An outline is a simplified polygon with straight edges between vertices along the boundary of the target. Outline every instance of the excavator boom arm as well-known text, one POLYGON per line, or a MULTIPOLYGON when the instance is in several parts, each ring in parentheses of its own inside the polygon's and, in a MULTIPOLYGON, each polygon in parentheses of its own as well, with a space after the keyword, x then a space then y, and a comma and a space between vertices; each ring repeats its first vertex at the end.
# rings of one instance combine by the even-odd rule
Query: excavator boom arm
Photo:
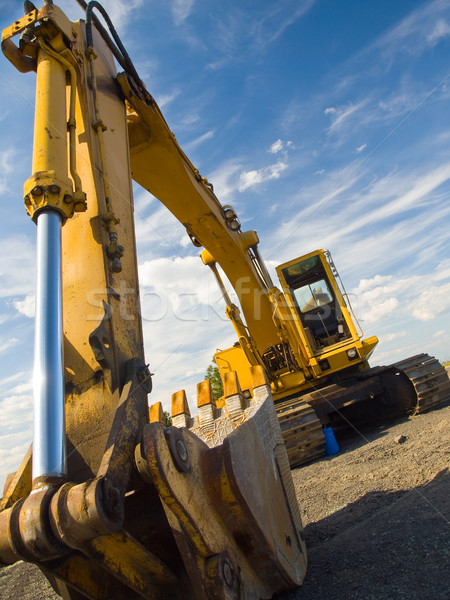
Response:
POLYGON ((263 280, 264 274, 256 268, 257 260, 252 254, 252 249, 259 241, 255 231, 242 232, 236 228, 237 219, 227 215, 227 207, 222 206, 212 191, 212 187, 197 171, 181 149, 163 117, 157 105, 149 95, 141 96, 134 90, 126 74, 120 74, 118 79, 127 101, 131 108, 128 112, 131 170, 133 179, 160 200, 183 225, 196 244, 205 248, 222 268, 237 294, 248 329, 261 353, 277 340, 277 329, 272 318, 272 307, 268 297, 268 284, 263 280))

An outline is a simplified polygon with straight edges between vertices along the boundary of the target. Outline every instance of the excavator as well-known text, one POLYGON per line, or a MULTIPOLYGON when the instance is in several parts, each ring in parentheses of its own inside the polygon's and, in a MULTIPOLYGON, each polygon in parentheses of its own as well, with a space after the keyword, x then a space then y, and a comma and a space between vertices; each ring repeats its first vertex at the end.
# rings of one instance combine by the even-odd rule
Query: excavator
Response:
POLYGON ((142 82, 105 9, 96 1, 77 0, 86 17, 73 23, 49 0, 40 9, 25 1, 25 14, 2 32, 2 52, 20 73, 36 72, 36 100, 31 177, 24 184, 24 205, 37 230, 37 278, 33 383, 34 405, 34 439, 17 472, 8 477, 0 506, 0 561, 10 564, 20 560, 36 563, 61 597, 72 600, 140 599, 262 600, 300 585, 306 573, 306 549, 290 468, 323 452, 323 425, 361 422, 383 412, 423 411, 441 403, 450 397, 450 381, 435 359, 424 354, 387 367, 369 368, 368 360, 378 339, 363 339, 354 322, 346 294, 329 253, 320 250, 277 267, 282 290, 275 287, 258 250, 257 232, 243 230, 233 207, 219 203, 212 186, 192 164, 179 145, 151 94, 142 82), (134 228, 132 179, 158 198, 180 221, 216 278, 238 340, 232 348, 215 353, 224 384, 224 397, 215 403, 209 380, 197 385, 197 414, 192 416, 184 389, 172 394, 172 426, 165 426, 162 404, 147 405, 153 382, 144 355, 134 228), (236 292, 241 308, 231 302, 219 266, 236 292))

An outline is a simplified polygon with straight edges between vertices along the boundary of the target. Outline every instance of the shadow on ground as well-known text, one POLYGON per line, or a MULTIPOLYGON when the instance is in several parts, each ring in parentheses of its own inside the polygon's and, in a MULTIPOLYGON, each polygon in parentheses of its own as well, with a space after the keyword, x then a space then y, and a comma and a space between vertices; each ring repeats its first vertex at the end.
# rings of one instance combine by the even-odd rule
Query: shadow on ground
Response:
POLYGON ((450 505, 450 472, 446 469, 440 472, 429 483, 410 490, 391 492, 371 492, 344 508, 318 522, 309 524, 304 530, 308 549, 308 571, 303 586, 294 592, 277 596, 277 600, 448 600, 450 596, 450 505))

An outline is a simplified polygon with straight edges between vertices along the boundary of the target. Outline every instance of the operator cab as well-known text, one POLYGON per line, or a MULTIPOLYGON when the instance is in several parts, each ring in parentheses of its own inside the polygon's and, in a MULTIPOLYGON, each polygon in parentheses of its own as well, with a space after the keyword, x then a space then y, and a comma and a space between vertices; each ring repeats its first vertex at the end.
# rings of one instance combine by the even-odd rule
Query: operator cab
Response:
POLYGON ((317 350, 343 341, 351 336, 341 308, 344 301, 324 255, 323 251, 318 251, 279 266, 277 270, 283 290, 294 313, 295 321, 299 318, 306 337, 313 350, 317 350))

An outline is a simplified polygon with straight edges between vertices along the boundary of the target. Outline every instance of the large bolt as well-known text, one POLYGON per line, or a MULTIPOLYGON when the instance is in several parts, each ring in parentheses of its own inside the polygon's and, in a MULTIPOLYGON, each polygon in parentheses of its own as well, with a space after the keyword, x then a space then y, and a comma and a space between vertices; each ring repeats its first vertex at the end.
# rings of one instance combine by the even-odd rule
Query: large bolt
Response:
POLYGON ((223 569, 223 576, 224 580, 227 585, 227 586, 232 587, 234 580, 234 574, 233 569, 232 567, 228 561, 224 561, 222 571, 223 569))
POLYGON ((177 470, 181 472, 188 472, 190 469, 190 458, 188 449, 183 438, 182 434, 178 428, 172 426, 165 429, 164 432, 174 464, 177 470))
POLYGON ((114 486, 109 479, 104 478, 102 481, 103 485, 103 507, 107 515, 112 521, 116 522, 121 520, 123 511, 122 502, 122 496, 120 490, 114 486))
POLYGON ((186 462, 188 458, 188 452, 186 447, 184 443, 180 438, 176 442, 176 448, 179 458, 184 462, 186 462))
POLYGON ((41 196, 43 193, 43 187, 41 186, 37 186, 32 189, 31 194, 34 196, 41 196))
POLYGON ((114 273, 120 273, 122 270, 122 264, 119 258, 118 257, 114 257, 111 263, 111 272, 114 273))
POLYGON ((208 598, 214 598, 218 600, 238 600, 242 597, 240 593, 240 584, 239 575, 232 565, 226 552, 209 557, 206 562, 206 574, 205 581, 208 598))

